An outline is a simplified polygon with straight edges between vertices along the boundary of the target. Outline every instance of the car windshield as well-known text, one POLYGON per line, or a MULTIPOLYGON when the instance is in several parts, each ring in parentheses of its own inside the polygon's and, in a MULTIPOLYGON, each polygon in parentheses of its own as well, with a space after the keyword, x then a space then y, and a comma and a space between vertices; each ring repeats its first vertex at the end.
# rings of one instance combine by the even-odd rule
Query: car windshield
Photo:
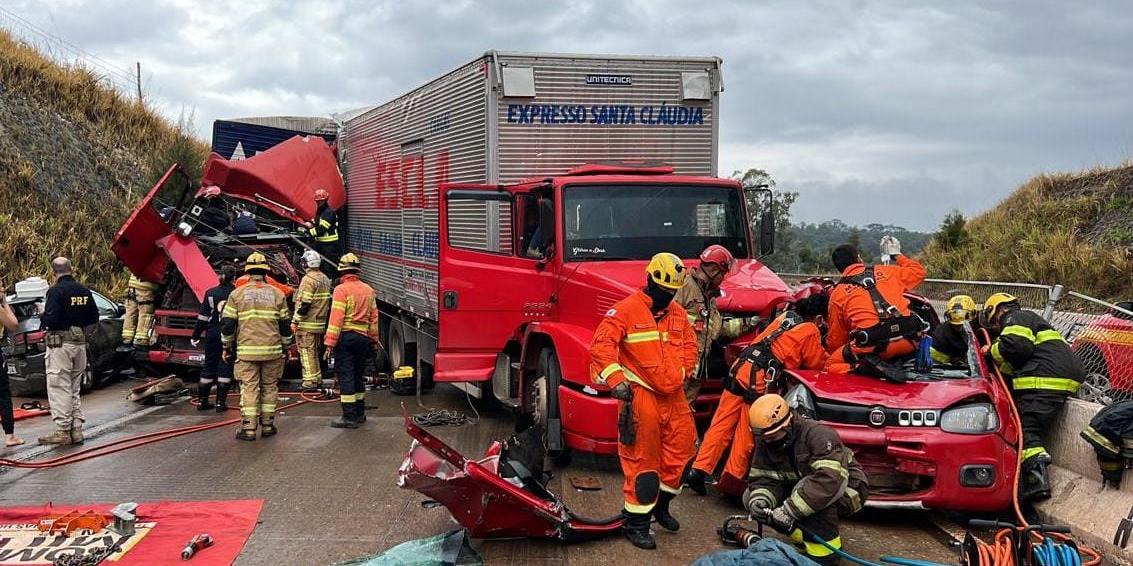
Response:
POLYGON ((22 300, 18 299, 9 303, 18 321, 18 329, 12 334, 16 334, 36 331, 40 329, 40 312, 41 304, 39 300, 22 300))
POLYGON ((683 258, 695 258, 707 245, 718 244, 724 246, 737 258, 751 258, 741 203, 741 192, 732 187, 693 185, 635 185, 569 186, 564 189, 564 257, 565 261, 645 260, 662 251, 671 252, 683 258))

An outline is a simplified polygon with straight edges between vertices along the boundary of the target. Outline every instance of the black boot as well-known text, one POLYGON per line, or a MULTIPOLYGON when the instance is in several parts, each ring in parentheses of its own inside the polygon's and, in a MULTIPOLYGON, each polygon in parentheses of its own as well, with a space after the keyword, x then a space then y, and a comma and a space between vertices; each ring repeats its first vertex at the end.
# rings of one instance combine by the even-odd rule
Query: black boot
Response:
POLYGON ((704 472, 692 467, 690 467, 688 472, 686 473, 682 483, 687 486, 698 495, 703 496, 707 494, 706 485, 707 474, 704 472))
POLYGON ((261 417, 261 437, 265 438, 273 436, 277 434, 278 430, 274 424, 274 415, 269 417, 261 417))
POLYGON ((229 388, 229 383, 222 383, 218 382, 217 387, 217 398, 215 406, 216 413, 222 413, 228 410, 227 400, 229 388))
POLYGON ((1049 476, 1049 467, 1051 463, 1051 457, 1044 453, 1025 460, 1022 464, 1019 499, 1023 502, 1037 502, 1051 498, 1051 488, 1049 476))
POLYGON ((356 429, 359 427, 359 423, 355 419, 354 415, 356 402, 351 402, 349 403, 341 403, 342 411, 342 417, 331 422, 331 427, 335 428, 356 429))
POLYGON ((354 406, 354 411, 355 421, 361 424, 366 422, 365 403, 364 399, 355 401, 354 406))
POLYGON ((656 518, 659 525, 669 531, 674 532, 678 531, 680 527, 679 521, 671 515, 669 508, 672 501, 676 495, 668 492, 662 491, 659 496, 658 500, 652 511, 652 516, 656 518))
POLYGON ((623 529, 623 534, 635 547, 648 550, 656 549, 656 543, 653 535, 650 529, 650 514, 646 513, 641 514, 633 513, 623 510, 622 514, 625 518, 623 529))
POLYGON ((198 399, 199 403, 197 407, 197 411, 206 411, 214 408, 214 405, 210 403, 209 398, 211 387, 211 383, 198 383, 198 399))
POLYGON ((243 420, 240 430, 236 433, 236 439, 247 441, 256 441, 256 422, 253 420, 243 420))

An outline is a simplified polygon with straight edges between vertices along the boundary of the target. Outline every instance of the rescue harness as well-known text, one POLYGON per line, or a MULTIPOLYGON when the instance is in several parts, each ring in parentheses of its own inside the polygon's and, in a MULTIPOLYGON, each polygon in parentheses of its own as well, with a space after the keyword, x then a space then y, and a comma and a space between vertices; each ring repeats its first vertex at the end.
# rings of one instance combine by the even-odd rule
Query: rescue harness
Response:
POLYGON ((742 350, 728 374, 723 380, 723 388, 727 391, 743 398, 745 403, 752 404, 760 394, 756 387, 756 372, 762 370, 764 374, 765 391, 775 383, 784 368, 782 362, 775 357, 772 351, 773 343, 783 334, 803 322, 802 317, 793 311, 786 311, 780 324, 772 333, 758 342, 751 344, 742 350), (737 375, 745 363, 749 363, 748 378, 748 383, 746 387, 737 379, 737 375))
POLYGON ((862 329, 857 329, 851 332, 851 342, 858 347, 876 347, 875 353, 883 352, 889 342, 901 339, 915 341, 931 327, 918 314, 902 315, 899 310, 885 299, 877 288, 874 266, 866 266, 862 273, 854 276, 844 276, 838 283, 852 285, 865 289, 869 294, 880 322, 873 326, 862 329))

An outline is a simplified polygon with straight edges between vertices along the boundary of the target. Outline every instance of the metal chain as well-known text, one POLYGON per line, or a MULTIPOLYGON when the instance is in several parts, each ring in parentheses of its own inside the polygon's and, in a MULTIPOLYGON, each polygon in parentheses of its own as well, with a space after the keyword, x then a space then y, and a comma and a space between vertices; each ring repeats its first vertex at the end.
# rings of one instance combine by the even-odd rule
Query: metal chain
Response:
POLYGON ((116 545, 95 548, 86 553, 77 553, 61 554, 56 556, 53 561, 53 566, 98 566, 107 558, 120 550, 120 545, 116 545))

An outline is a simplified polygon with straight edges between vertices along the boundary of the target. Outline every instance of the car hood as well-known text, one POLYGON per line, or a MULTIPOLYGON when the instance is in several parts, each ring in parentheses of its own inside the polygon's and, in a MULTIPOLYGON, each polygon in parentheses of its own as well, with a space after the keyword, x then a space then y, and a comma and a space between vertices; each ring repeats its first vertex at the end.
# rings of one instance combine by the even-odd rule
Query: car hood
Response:
POLYGON ((793 372, 818 400, 865 406, 879 405, 891 408, 944 409, 974 397, 992 397, 990 384, 985 378, 955 379, 932 381, 919 381, 897 384, 870 377, 821 371, 794 370, 793 372))

